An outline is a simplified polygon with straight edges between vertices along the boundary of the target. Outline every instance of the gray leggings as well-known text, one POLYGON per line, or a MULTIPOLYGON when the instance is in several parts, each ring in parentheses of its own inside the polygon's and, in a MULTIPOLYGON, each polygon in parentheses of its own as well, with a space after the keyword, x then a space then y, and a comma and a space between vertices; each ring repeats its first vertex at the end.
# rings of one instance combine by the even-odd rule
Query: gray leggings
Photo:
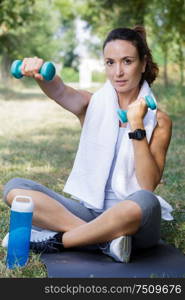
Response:
MULTIPOLYGON (((125 200, 131 200, 137 203, 141 207, 142 213, 142 220, 141 225, 137 233, 132 236, 132 242, 134 247, 139 248, 146 248, 151 247, 157 244, 160 238, 160 229, 161 213, 161 209, 160 204, 157 198, 152 192, 145 190, 140 190, 136 192, 127 196, 125 200)), ((6 199, 7 195, 11 190, 16 189, 20 189, 33 190, 41 192, 58 201, 59 202, 75 215, 87 222, 89 222, 98 216, 103 212, 97 212, 92 209, 87 208, 81 203, 70 198, 66 198, 62 195, 61 195, 34 181, 22 178, 14 178, 8 181, 4 187, 3 199, 7 204, 6 199)))

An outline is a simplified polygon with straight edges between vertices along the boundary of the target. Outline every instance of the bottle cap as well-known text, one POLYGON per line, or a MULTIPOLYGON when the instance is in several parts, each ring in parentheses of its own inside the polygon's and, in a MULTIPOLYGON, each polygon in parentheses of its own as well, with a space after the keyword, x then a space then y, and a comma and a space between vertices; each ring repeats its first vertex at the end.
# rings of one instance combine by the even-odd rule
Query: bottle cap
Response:
POLYGON ((33 212, 34 204, 32 198, 33 197, 21 195, 17 195, 13 200, 11 208, 11 210, 19 212, 33 212))

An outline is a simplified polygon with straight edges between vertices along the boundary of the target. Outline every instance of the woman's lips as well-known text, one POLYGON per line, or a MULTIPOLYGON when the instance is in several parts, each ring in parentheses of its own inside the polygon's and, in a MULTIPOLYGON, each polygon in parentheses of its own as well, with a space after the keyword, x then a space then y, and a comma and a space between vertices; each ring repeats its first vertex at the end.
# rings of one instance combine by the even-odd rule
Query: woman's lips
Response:
POLYGON ((128 80, 117 80, 115 81, 116 85, 122 86, 126 84, 128 80))

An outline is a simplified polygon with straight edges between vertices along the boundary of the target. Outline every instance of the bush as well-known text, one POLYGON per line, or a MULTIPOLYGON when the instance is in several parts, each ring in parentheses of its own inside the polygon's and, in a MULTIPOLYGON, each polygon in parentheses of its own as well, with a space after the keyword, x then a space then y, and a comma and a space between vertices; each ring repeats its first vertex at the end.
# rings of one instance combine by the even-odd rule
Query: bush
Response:
POLYGON ((184 99, 185 89, 184 85, 183 87, 173 84, 169 84, 168 87, 166 87, 162 84, 155 84, 153 88, 154 93, 157 97, 157 99, 160 103, 162 110, 166 111, 167 112, 171 115, 177 114, 182 112, 185 111, 185 104, 184 99))
POLYGON ((92 81, 94 82, 98 82, 102 83, 105 82, 106 78, 106 77, 105 73, 96 71, 95 71, 93 72, 92 73, 92 81))
POLYGON ((66 82, 79 82, 79 73, 75 70, 72 68, 68 67, 64 67, 61 72, 61 76, 63 81, 66 82))

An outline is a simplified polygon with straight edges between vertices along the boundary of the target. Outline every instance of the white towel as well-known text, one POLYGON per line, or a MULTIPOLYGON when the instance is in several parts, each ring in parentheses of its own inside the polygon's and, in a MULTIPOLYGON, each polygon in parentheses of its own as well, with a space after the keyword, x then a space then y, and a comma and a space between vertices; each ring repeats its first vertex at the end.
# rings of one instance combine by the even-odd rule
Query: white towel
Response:
MULTIPOLYGON (((107 81, 102 88, 93 95, 88 106, 82 130, 81 136, 77 153, 71 173, 64 187, 64 192, 71 194, 74 197, 87 203, 91 206, 97 209, 103 209, 104 201, 105 186, 108 178, 114 153, 119 130, 119 121, 117 111, 119 107, 117 94, 110 81, 107 81)), ((118 199, 122 200, 128 195, 136 191, 141 189, 136 179, 134 164, 134 155, 132 142, 128 137, 128 133, 130 129, 128 122, 126 135, 122 140, 112 178, 112 188, 118 199)), ((153 111, 149 109, 144 118, 144 126, 146 131, 148 143, 149 142, 156 124, 156 110, 153 111)), ((162 209, 162 217, 167 220, 174 219, 171 215, 172 207, 162 198, 158 196, 162 209)), ((147 82, 145 80, 139 94, 138 98, 149 95, 155 98, 147 82)))

